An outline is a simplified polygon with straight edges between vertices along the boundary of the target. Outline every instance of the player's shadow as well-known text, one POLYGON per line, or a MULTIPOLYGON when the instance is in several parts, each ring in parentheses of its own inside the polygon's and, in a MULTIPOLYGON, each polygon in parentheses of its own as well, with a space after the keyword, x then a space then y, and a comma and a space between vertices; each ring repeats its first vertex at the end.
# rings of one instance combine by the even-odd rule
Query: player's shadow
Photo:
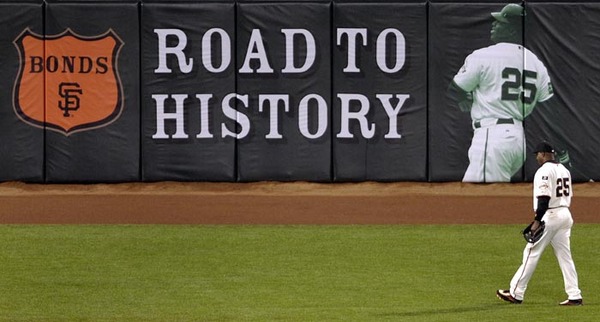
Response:
POLYGON ((439 309, 434 309, 414 311, 404 312, 389 313, 385 313, 377 314, 377 316, 386 317, 416 317, 433 315, 448 314, 475 312, 497 310, 498 308, 498 304, 486 305, 466 307, 462 307, 439 309))

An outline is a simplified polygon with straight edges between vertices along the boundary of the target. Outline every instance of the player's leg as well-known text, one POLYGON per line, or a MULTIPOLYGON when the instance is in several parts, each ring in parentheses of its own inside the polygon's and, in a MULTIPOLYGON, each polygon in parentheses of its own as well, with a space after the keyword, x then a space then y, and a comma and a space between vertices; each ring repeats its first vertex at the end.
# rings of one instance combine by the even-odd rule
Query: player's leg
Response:
POLYGON ((562 227, 557 232, 551 242, 557 259, 563 275, 565 291, 568 295, 568 299, 573 300, 582 299, 581 292, 578 285, 578 276, 572 256, 570 248, 570 239, 571 229, 573 222, 572 218, 567 208, 563 208, 559 211, 562 213, 557 214, 561 219, 563 223, 562 227))
POLYGON ((511 178, 521 167, 524 161, 525 156, 524 137, 522 126, 519 124, 503 124, 490 127, 485 164, 485 176, 486 182, 510 182, 511 178))
POLYGON ((484 182, 484 163, 486 155, 486 150, 485 149, 487 142, 487 129, 476 129, 473 136, 472 140, 471 145, 468 151, 469 163, 468 167, 463 177, 463 182, 484 182))
POLYGON ((514 275, 510 283, 510 292, 512 296, 518 300, 523 300, 527 286, 533 275, 543 252, 553 239, 557 228, 556 223, 551 220, 545 220, 546 228, 540 240, 534 244, 527 243, 523 252, 523 256, 522 263, 514 275))

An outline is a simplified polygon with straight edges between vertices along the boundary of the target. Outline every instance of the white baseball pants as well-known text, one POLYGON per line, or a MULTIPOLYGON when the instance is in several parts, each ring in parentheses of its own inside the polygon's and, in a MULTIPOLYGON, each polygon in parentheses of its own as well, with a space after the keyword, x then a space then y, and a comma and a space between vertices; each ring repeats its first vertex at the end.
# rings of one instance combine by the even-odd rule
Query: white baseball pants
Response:
POLYGON ((547 246, 551 244, 563 275, 565 290, 569 299, 574 300, 582 298, 580 290, 578 286, 578 277, 571 253, 570 246, 570 237, 573 220, 569 208, 561 207, 562 208, 549 209, 542 219, 546 225, 545 231, 540 240, 534 244, 528 243, 523 252, 523 262, 512 279, 510 285, 510 292, 513 297, 519 300, 523 300, 527 286, 535 270, 541 256, 547 246))
POLYGON ((468 153, 469 161, 469 165, 462 179, 463 182, 510 182, 512 177, 521 167, 525 159, 525 153, 524 130, 521 122, 515 121, 516 124, 501 124, 481 127, 474 130, 473 138, 468 153))

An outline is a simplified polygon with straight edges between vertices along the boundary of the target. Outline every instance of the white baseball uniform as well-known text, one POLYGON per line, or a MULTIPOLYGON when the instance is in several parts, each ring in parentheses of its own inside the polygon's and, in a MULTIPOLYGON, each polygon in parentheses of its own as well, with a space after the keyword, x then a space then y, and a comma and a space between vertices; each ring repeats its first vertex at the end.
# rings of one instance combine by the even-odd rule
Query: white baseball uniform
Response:
POLYGON ((472 92, 473 100, 471 111, 474 133, 468 154, 470 163, 463 177, 463 182, 509 182, 512 176, 519 170, 525 159, 525 143, 522 122, 533 110, 537 102, 542 102, 553 96, 553 90, 546 67, 532 52, 520 45, 502 42, 473 52, 465 60, 464 64, 453 80, 464 92, 472 92))
POLYGON ((546 247, 551 243, 563 275, 565 291, 568 295, 568 299, 575 300, 582 298, 578 283, 578 275, 571 255, 570 244, 571 229, 573 221, 569 208, 573 194, 570 171, 560 163, 553 161, 547 161, 539 168, 535 175, 533 184, 534 210, 537 209, 538 196, 550 196, 548 209, 542 219, 545 223, 546 227, 541 239, 534 244, 528 242, 523 253, 523 262, 510 282, 510 294, 518 300, 522 300, 528 284, 535 270, 539 260, 546 247))

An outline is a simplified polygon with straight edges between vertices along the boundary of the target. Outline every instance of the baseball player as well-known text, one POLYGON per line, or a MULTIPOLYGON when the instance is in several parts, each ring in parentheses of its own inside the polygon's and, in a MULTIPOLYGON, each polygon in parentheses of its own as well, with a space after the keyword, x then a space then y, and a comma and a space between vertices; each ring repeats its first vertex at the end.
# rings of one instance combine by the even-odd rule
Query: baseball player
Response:
POLYGON ((537 103, 545 101, 554 96, 551 82, 546 68, 536 55, 522 46, 522 27, 523 7, 517 4, 508 4, 499 12, 490 13, 494 18, 491 31, 491 39, 495 44, 491 46, 476 50, 466 57, 464 64, 454 77, 448 92, 457 100, 460 109, 471 114, 474 133, 468 153, 469 165, 463 177, 463 182, 509 182, 511 178, 521 167, 525 160, 525 142, 522 122, 533 110, 537 103))
POLYGON ((522 263, 510 282, 510 290, 497 290, 496 295, 502 300, 517 304, 522 303, 527 286, 535 270, 539 260, 546 247, 551 244, 553 248, 563 275, 565 290, 568 296, 567 300, 558 303, 563 306, 574 306, 583 305, 582 295, 578 285, 578 275, 571 255, 570 244, 570 238, 573 221, 569 208, 573 194, 571 175, 568 169, 554 158, 554 148, 544 141, 535 148, 536 160, 541 165, 535 174, 533 184, 533 202, 535 217, 530 230, 535 231, 542 228, 541 237, 535 242, 530 242, 525 246, 522 263))

